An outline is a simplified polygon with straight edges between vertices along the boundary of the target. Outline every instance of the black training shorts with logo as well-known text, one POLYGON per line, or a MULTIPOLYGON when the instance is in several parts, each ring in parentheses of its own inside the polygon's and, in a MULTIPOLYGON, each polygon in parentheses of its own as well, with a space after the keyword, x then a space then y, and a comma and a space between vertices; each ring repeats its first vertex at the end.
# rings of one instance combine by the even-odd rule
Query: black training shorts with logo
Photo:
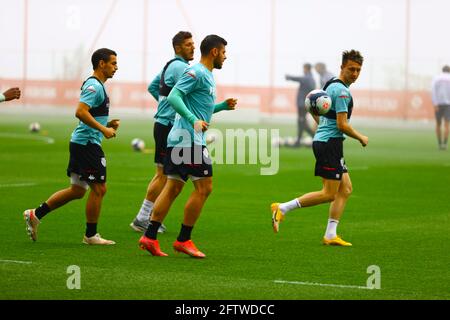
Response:
POLYGON ((154 161, 155 163, 164 165, 164 159, 167 153, 167 138, 170 131, 172 127, 172 125, 164 125, 158 122, 155 122, 154 126, 153 133, 155 144, 155 154, 154 161))
POLYGON ((313 144, 313 151, 316 159, 315 170, 315 176, 320 176, 326 179, 337 180, 342 180, 342 174, 348 172, 343 155, 343 138, 330 138, 328 142, 314 141, 313 144))
POLYGON ((212 177, 212 163, 206 146, 194 145, 190 147, 167 147, 167 155, 164 164, 164 175, 179 175, 185 182, 190 176, 199 177, 212 177))
POLYGON ((87 145, 83 145, 71 142, 70 143, 70 158, 67 170, 67 174, 70 178, 72 172, 80 175, 80 180, 85 181, 88 183, 106 183, 106 159, 103 151, 100 145, 88 142, 87 145))

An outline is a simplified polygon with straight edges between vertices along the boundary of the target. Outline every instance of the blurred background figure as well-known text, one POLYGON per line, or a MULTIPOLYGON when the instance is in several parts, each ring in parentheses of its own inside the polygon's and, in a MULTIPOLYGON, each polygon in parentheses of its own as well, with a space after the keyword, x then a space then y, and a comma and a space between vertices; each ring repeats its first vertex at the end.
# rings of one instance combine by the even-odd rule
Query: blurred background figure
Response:
POLYGON ((326 82, 335 76, 334 75, 326 69, 326 64, 322 62, 319 62, 315 64, 315 69, 318 74, 319 74, 320 78, 320 88, 323 88, 326 82))
POLYGON ((314 135, 314 131, 309 124, 306 117, 307 113, 305 106, 305 99, 307 94, 311 91, 315 89, 315 81, 312 75, 312 65, 309 63, 305 63, 303 66, 303 76, 296 76, 286 75, 285 79, 289 81, 294 81, 299 83, 299 86, 297 96, 297 140, 293 146, 300 147, 301 143, 301 139, 304 131, 306 131, 313 139, 314 135))
POLYGON ((0 103, 5 101, 9 101, 15 99, 19 99, 21 94, 21 92, 19 88, 18 87, 14 87, 12 88, 11 88, 2 93, 0 93, 0 103))
POLYGON ((435 110, 436 122, 436 132, 439 148, 442 150, 446 150, 448 145, 449 130, 450 110, 450 66, 446 65, 442 69, 442 73, 438 75, 433 79, 432 86, 432 102, 434 106, 435 110), (444 123, 444 129, 442 133, 442 123, 444 123))

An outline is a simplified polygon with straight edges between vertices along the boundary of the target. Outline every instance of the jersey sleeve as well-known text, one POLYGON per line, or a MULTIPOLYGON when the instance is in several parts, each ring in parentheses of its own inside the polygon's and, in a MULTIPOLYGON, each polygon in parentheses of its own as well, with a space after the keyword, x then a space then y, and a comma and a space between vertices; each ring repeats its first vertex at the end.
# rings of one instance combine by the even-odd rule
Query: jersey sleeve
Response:
POLYGON ((87 105, 92 108, 98 106, 103 100, 103 90, 100 86, 90 83, 86 83, 81 92, 79 101, 87 105))
POLYGON ((161 73, 159 73, 153 80, 148 87, 148 92, 153 96, 156 101, 158 101, 159 97, 159 85, 161 77, 161 73))
POLYGON ((189 69, 186 69, 181 77, 177 83, 176 82, 175 88, 176 88, 181 91, 186 95, 193 91, 198 87, 202 80, 201 74, 200 74, 193 69, 191 68, 187 68, 189 69))
POLYGON ((335 105, 334 105, 336 113, 339 113, 348 112, 348 106, 351 100, 351 96, 349 90, 343 87, 344 86, 340 86, 335 88, 334 92, 335 98, 335 105))

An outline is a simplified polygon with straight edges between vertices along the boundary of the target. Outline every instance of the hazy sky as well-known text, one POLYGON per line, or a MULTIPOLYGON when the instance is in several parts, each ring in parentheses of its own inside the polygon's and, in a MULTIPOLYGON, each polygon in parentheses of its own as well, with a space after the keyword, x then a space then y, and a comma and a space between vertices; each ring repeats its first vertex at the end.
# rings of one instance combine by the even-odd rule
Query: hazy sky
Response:
MULTIPOLYGON (((340 55, 343 50, 355 48, 361 51, 366 59, 358 86, 362 88, 383 88, 400 89, 404 86, 406 47, 406 0, 229 0, 225 1, 207 0, 147 0, 147 24, 144 23, 144 0, 28 0, 28 55, 27 76, 34 79, 45 78, 83 77, 91 72, 89 61, 92 48, 109 47, 118 52, 119 70, 115 78, 120 81, 150 81, 172 55, 171 39, 178 30, 189 30, 193 32, 197 47, 196 61, 199 57, 201 40, 208 34, 216 33, 228 40, 227 52, 228 58, 222 70, 215 72, 217 82, 222 84, 256 86, 294 86, 284 80, 285 73, 300 73, 302 63, 323 61, 334 74, 339 73, 340 55), (144 72, 144 52, 148 64, 144 72), (148 34, 144 43, 144 27, 148 34)), ((450 42, 445 38, 450 28, 447 23, 450 1, 442 0, 410 0, 409 74, 411 86, 426 89, 432 76, 439 72, 443 64, 450 63, 450 42)), ((24 37, 24 16, 25 0, 0 0, 0 36, 1 41, 0 78, 21 78, 23 73, 24 37)))

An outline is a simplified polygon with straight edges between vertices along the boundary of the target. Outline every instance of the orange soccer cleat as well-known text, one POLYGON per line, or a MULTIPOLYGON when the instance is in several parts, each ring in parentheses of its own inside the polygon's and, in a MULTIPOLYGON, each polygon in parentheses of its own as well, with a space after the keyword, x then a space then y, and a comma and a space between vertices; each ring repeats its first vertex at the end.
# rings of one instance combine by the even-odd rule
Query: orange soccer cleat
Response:
POLYGON ((139 245, 142 250, 146 250, 152 254, 154 256, 167 256, 169 255, 165 253, 160 250, 159 242, 155 239, 150 239, 144 235, 140 238, 139 243, 139 245))
POLYGON ((280 232, 279 231, 279 226, 280 222, 284 220, 284 216, 279 208, 280 203, 272 203, 271 206, 272 217, 272 221, 273 231, 276 233, 280 232))
POLYGON ((206 255, 200 251, 198 249, 195 245, 192 240, 188 240, 183 242, 176 240, 173 245, 175 251, 184 253, 196 258, 202 258, 206 257, 206 255))
POLYGON ((345 241, 338 235, 336 237, 332 239, 327 239, 325 236, 323 239, 323 244, 326 245, 343 246, 352 246, 352 243, 345 241))

